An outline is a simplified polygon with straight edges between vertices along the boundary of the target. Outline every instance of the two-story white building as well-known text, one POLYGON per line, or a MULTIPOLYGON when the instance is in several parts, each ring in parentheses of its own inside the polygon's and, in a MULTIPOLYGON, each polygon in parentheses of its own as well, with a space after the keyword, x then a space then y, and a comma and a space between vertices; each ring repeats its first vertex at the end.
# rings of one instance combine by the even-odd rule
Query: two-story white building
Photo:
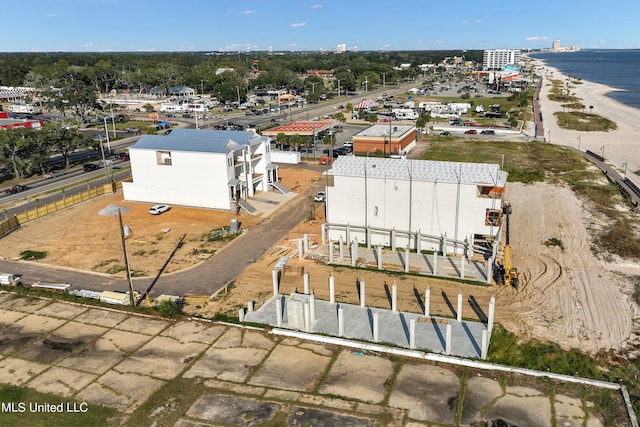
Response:
POLYGON ((490 246, 498 241, 503 198, 508 175, 496 164, 469 163, 366 157, 339 156, 328 171, 326 194, 326 238, 335 241, 343 239, 367 244, 439 250, 438 245, 446 235, 448 251, 454 251, 466 242, 485 243, 490 246))
POLYGON ((237 198, 246 199, 253 196, 256 191, 268 191, 271 186, 281 189, 278 183, 278 168, 270 161, 270 139, 251 132, 184 129, 175 129, 168 135, 143 135, 129 150, 133 182, 123 182, 124 200, 231 210, 235 209, 237 198))

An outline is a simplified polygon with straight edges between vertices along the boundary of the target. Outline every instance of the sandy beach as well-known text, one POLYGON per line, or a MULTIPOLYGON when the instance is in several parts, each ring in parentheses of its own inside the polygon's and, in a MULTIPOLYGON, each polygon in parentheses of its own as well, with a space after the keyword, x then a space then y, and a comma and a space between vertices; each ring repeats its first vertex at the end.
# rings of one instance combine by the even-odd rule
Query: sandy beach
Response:
POLYGON ((634 172, 640 170, 640 144, 638 136, 640 135, 640 109, 627 106, 606 95, 608 93, 619 90, 608 86, 583 80, 581 84, 572 84, 572 91, 587 108, 584 112, 589 112, 588 106, 594 106, 592 112, 615 122, 619 126, 616 130, 605 132, 585 132, 563 129, 558 126, 554 113, 562 110, 561 103, 548 100, 548 94, 551 87, 550 80, 569 81, 568 77, 555 68, 547 65, 541 60, 534 59, 533 63, 537 69, 537 74, 543 76, 543 83, 540 94, 540 103, 542 112, 544 131, 544 137, 553 144, 565 145, 578 148, 582 151, 589 150, 602 156, 603 151, 607 163, 623 171, 625 162, 627 162, 627 173, 630 179, 640 185, 640 179, 634 172))

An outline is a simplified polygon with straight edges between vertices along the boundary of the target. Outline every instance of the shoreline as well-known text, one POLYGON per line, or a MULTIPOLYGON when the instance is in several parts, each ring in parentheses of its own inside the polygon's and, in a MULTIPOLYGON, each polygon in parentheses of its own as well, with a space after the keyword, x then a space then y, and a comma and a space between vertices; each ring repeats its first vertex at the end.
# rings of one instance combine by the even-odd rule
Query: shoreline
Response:
POLYGON ((544 131, 544 140, 553 144, 569 146, 584 151, 589 150, 604 157, 607 163, 624 173, 626 163, 627 177, 640 186, 640 177, 634 173, 640 169, 640 145, 637 141, 640 134, 640 109, 629 106, 607 95, 613 92, 623 91, 603 84, 583 80, 578 84, 571 84, 572 90, 585 106, 593 106, 593 113, 604 117, 616 123, 619 128, 606 132, 588 132, 565 129, 559 127, 554 113, 562 111, 562 104, 548 99, 550 84, 549 79, 568 81, 569 77, 540 59, 528 57, 532 62, 537 74, 543 78, 539 99, 544 131))

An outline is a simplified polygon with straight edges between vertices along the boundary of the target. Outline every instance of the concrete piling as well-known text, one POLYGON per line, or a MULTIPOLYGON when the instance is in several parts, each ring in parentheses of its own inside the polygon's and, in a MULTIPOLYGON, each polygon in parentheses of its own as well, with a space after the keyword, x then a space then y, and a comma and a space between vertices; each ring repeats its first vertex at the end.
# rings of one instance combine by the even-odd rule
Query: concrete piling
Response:
POLYGON ((445 350, 445 355, 449 356, 451 353, 451 348, 452 342, 451 344, 452 334, 452 326, 450 321, 449 321, 446 326, 445 350))
POLYGON ((425 317, 430 317, 430 287, 427 287, 425 291, 425 295, 424 312, 425 317))
POLYGON ((433 254, 433 262, 432 273, 433 275, 437 275, 438 273, 438 254, 439 253, 435 252, 433 254))
POLYGON ((331 240, 329 240, 328 244, 328 248, 329 262, 332 263, 334 262, 334 255, 333 251, 334 251, 333 241, 331 240))
POLYGON ((299 259, 303 259, 304 252, 303 249, 303 239, 298 239, 298 251, 299 259))
POLYGON ((312 292, 309 297, 310 317, 312 323, 315 323, 316 321, 315 299, 315 294, 312 292))
POLYGON ((495 260, 495 257, 491 257, 488 261, 487 259, 486 272, 486 283, 491 283, 492 279, 493 264, 495 260))
POLYGON ((460 322, 462 321, 462 299, 463 297, 461 289, 458 294, 457 305, 457 321, 460 322))
POLYGON ((351 234, 350 230, 350 226, 351 225, 347 224, 345 234, 346 238, 346 242, 351 242, 351 237, 350 239, 351 234))
POLYGON ((274 295, 278 295, 279 293, 279 282, 278 277, 279 273, 276 269, 272 270, 272 277, 273 293, 274 295))
POLYGON ((278 327, 282 327, 283 317, 282 297, 278 295, 277 297, 276 295, 276 323, 278 327))
POLYGON ((247 304, 247 312, 249 312, 249 313, 254 311, 254 301, 249 301, 247 304))
POLYGON ((487 358, 488 346, 488 331, 485 329, 483 329, 482 332, 481 351, 480 358, 484 360, 485 359, 487 358))
POLYGON ((371 247, 371 231, 369 227, 367 227, 366 230, 366 240, 367 248, 370 249, 371 247))
POLYGON ((353 241, 351 245, 351 266, 356 266, 357 254, 357 241, 353 241))
POLYGON ((339 240, 339 244, 338 242, 339 248, 339 260, 341 260, 342 262, 344 255, 344 248, 343 250, 344 243, 342 235, 340 235, 339 240))
POLYGON ((309 272, 305 272, 303 276, 304 288, 304 294, 307 295, 310 293, 310 276, 309 272))
POLYGON ((380 313, 377 312, 373 313, 373 341, 375 342, 379 342, 379 314, 380 313))
POLYGON ((304 318, 304 326, 305 332, 311 332, 311 321, 310 306, 309 301, 305 301, 303 306, 304 318))
POLYGON ((397 285, 395 281, 394 281, 392 285, 392 311, 395 312, 397 311, 397 285))
POLYGON ((391 250, 394 251, 395 251, 396 247, 395 238, 396 235, 395 228, 392 228, 391 233, 390 231, 390 236, 391 250))
POLYGON ((419 230, 416 234, 415 241, 415 245, 417 254, 420 254, 421 252, 421 234, 419 230))
POLYGON ((382 245, 378 245, 377 247, 376 245, 377 261, 377 267, 379 270, 382 269, 382 245))
POLYGON ((326 224, 322 223, 324 224, 321 224, 321 242, 323 246, 326 242, 325 234, 327 229, 326 224))
POLYGON ((409 272, 410 262, 410 249, 408 245, 406 249, 405 248, 404 272, 407 273, 409 272))
POLYGON ((365 283, 364 279, 359 282, 360 284, 360 305, 363 309, 366 305, 365 300, 366 291, 365 293, 365 283))
POLYGON ((309 251, 309 237, 308 233, 305 232, 304 234, 303 247, 304 253, 308 253, 309 251))
POLYGON ((489 304, 488 315, 487 330, 489 334, 492 332, 493 323, 494 321, 495 301, 495 296, 491 296, 490 302, 489 304))
POLYGON ((416 333, 416 319, 411 317, 410 322, 410 326, 409 333, 410 331, 409 338, 409 348, 411 349, 415 349, 416 333))
POLYGON ((343 335, 344 337, 344 310, 342 307, 338 307, 338 336, 342 337, 343 335))
POLYGON ((330 273, 329 278, 329 292, 330 302, 331 304, 335 304, 335 286, 334 277, 332 273, 330 273))
POLYGON ((466 259, 464 253, 461 258, 460 267, 460 275, 461 279, 464 279, 465 277, 465 271, 466 259))
POLYGON ((238 311, 238 314, 239 322, 244 322, 245 311, 244 308, 240 308, 238 311))

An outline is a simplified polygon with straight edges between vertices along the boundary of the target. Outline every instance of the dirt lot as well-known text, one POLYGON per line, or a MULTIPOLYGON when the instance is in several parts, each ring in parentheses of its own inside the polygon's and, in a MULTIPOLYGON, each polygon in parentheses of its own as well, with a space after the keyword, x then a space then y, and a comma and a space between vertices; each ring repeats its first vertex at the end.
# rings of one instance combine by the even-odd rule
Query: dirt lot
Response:
MULTIPOLYGON (((398 309, 405 311, 421 312, 417 296, 422 294, 428 285, 431 289, 431 313, 451 316, 458 292, 462 290, 465 302, 472 296, 486 312, 491 295, 496 295, 496 321, 520 335, 552 340, 567 348, 580 348, 584 351, 595 352, 601 349, 621 349, 633 333, 633 321, 637 316, 631 296, 633 288, 627 279, 607 269, 607 265, 591 253, 587 224, 593 221, 570 190, 546 184, 527 185, 511 184, 506 197, 513 205, 512 240, 514 263, 521 271, 521 284, 518 290, 504 287, 468 285, 424 277, 394 275, 343 268, 332 269, 312 259, 298 260, 296 239, 309 232, 312 248, 320 243, 320 225, 323 219, 322 205, 318 208, 316 221, 303 223, 242 273, 235 282, 232 290, 203 303, 209 296, 189 299, 204 310, 203 316, 219 312, 234 314, 250 300, 259 304, 271 296, 272 287, 270 270, 281 256, 290 255, 291 259, 281 283, 280 293, 303 288, 302 272, 310 271, 311 285, 320 299, 328 299, 328 277, 331 272, 335 274, 336 300, 358 304, 356 281, 365 277, 367 285, 367 305, 389 307, 389 299, 384 284, 398 283, 398 309), (551 236, 561 239, 565 249, 543 245, 551 236)), ((132 209, 123 215, 124 222, 132 227, 133 235, 129 241, 132 269, 138 276, 157 271, 175 248, 180 237, 184 235, 184 243, 166 269, 175 271, 203 261, 224 243, 207 241, 211 231, 227 225, 234 214, 219 211, 174 207, 170 212, 157 216, 147 214, 148 205, 121 201, 121 192, 31 223, 2 240, 0 256, 15 258, 25 249, 48 251, 44 262, 87 270, 124 274, 117 219, 98 215, 98 211, 111 204, 119 204, 132 209)), ((281 172, 285 186, 300 191, 308 187, 320 175, 311 171, 283 168, 281 172)), ((243 227, 254 225, 264 218, 244 215, 240 219, 243 227)), ((465 303, 463 317, 476 317, 465 303)))

